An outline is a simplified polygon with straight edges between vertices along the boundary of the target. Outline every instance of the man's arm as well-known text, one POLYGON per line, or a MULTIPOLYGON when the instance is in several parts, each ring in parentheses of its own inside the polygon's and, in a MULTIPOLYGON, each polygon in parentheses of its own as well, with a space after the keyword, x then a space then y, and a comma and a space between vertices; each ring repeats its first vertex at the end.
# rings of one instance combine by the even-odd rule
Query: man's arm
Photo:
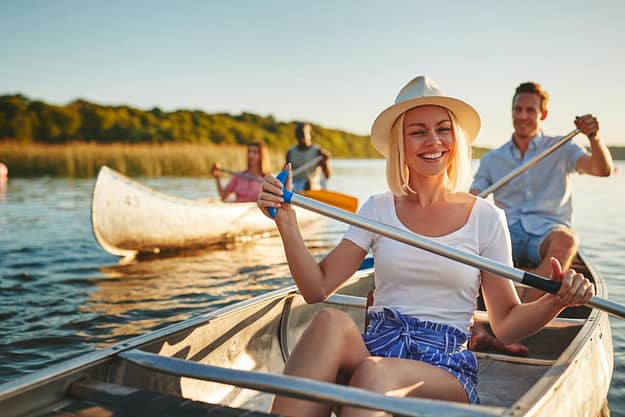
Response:
POLYGON ((611 154, 607 146, 601 140, 598 134, 599 127, 597 119, 590 115, 585 115, 575 119, 575 123, 580 130, 587 136, 590 143, 591 149, 590 155, 586 155, 579 158, 576 164, 577 171, 581 173, 597 176, 610 176, 613 171, 613 162, 611 154))
POLYGON ((607 146, 597 136, 593 139, 588 138, 591 145, 591 154, 580 157, 576 165, 577 172, 597 176, 610 176, 613 171, 613 162, 611 154, 607 146))
POLYGON ((322 169, 324 175, 326 179, 329 179, 331 175, 331 169, 328 161, 330 157, 330 156, 329 152, 324 149, 320 149, 319 154, 320 154, 322 158, 320 162, 320 165, 322 169))

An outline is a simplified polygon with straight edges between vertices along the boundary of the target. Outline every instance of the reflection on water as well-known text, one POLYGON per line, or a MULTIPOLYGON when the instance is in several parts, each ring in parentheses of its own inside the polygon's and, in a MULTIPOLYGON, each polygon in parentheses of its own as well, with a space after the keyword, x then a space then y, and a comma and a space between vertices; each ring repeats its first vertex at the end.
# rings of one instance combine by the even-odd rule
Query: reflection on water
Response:
MULTIPOLYGON (((210 310, 252 297, 283 286, 292 284, 280 239, 274 236, 260 240, 232 245, 227 249, 204 251, 197 250, 184 252, 169 257, 135 260, 130 264, 105 266, 98 268, 104 278, 94 282, 95 288, 82 310, 86 312, 96 312, 102 316, 133 318, 122 323, 101 322, 94 325, 98 335, 109 335, 96 346, 101 347, 123 336, 133 335, 187 318, 200 308, 210 310)), ((331 230, 318 229, 310 232, 307 241, 313 253, 321 255, 329 249, 328 240, 319 240, 320 235, 326 237, 331 230)))

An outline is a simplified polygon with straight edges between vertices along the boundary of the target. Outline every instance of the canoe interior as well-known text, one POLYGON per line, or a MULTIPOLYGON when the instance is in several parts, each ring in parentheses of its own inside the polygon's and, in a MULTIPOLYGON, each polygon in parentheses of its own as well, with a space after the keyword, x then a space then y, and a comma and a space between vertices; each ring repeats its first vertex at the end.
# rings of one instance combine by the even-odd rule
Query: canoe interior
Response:
POLYGON ((270 414, 229 407, 220 405, 188 400, 177 396, 164 394, 111 384, 91 381, 73 383, 68 390, 68 400, 51 409, 45 411, 40 417, 116 417, 145 416, 156 417, 160 416, 191 417, 269 417, 270 414))
MULTIPOLYGON (((188 416, 235 416, 246 410, 255 411, 245 416, 266 415, 273 395, 208 381, 204 381, 151 371, 122 359, 112 354, 126 349, 135 348, 165 356, 234 369, 281 374, 286 357, 312 317, 323 305, 307 305, 293 289, 277 290, 250 302, 235 305, 195 319, 194 323, 174 332, 167 328, 107 349, 108 354, 80 366, 43 376, 35 375, 23 388, 6 396, 0 387, 0 407, 8 412, 7 417, 37 416, 138 415, 130 411, 136 409, 138 404, 146 404, 150 415, 167 415, 188 416), (205 404, 224 405, 217 408, 205 404)), ((595 387, 596 379, 582 375, 565 390, 597 391, 591 405, 580 405, 589 401, 587 395, 580 395, 579 401, 568 396, 571 408, 595 410, 605 402, 612 367, 611 334, 606 314, 581 308, 563 312, 563 317, 580 317, 594 315, 594 321, 571 320, 564 325, 550 327, 523 341, 530 349, 530 358, 538 363, 521 363, 483 353, 480 359, 480 383, 478 387, 486 415, 499 415, 516 409, 515 415, 583 415, 578 413, 560 414, 552 409, 554 401, 541 401, 557 395, 563 376, 572 372, 570 363, 580 363, 596 375, 597 364, 586 358, 597 358, 595 351, 605 349, 603 374, 605 388, 595 387), (604 345, 609 338, 609 350, 604 345)), ((348 283, 339 293, 362 297, 372 288, 373 272, 362 274, 348 283)), ((348 313, 364 328, 364 305, 332 304, 332 308, 338 308, 348 313)))

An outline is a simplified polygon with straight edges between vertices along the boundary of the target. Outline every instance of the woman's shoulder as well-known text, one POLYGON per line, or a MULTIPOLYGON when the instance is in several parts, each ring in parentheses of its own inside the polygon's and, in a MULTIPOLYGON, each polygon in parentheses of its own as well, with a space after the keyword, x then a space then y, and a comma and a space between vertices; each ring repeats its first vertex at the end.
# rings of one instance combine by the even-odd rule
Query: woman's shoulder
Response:
POLYGON ((387 192, 376 194, 370 195, 361 207, 360 211, 362 214, 371 213, 380 213, 384 208, 384 210, 389 208, 393 201, 393 196, 391 192, 387 190, 387 192))
POLYGON ((503 210, 494 205, 491 201, 481 198, 467 192, 462 192, 457 193, 456 197, 458 202, 462 204, 466 204, 467 206, 471 207, 471 211, 475 213, 481 217, 487 217, 498 218, 505 214, 503 210))
POLYGON ((496 206, 492 201, 482 198, 475 196, 472 197, 475 198, 475 210, 480 218, 491 219, 492 223, 498 223, 505 220, 505 214, 504 210, 496 206))
POLYGON ((365 204, 374 205, 381 205, 388 204, 393 201, 393 195, 390 191, 386 191, 386 192, 375 194, 370 195, 368 199, 366 200, 365 204))

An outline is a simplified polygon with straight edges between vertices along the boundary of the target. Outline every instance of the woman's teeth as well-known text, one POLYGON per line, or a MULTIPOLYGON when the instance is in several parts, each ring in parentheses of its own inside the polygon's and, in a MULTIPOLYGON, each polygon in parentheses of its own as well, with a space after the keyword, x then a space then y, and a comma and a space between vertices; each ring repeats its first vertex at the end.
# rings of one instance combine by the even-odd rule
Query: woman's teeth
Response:
POLYGON ((425 159, 433 160, 441 157, 443 154, 442 152, 438 152, 436 153, 429 153, 421 154, 420 156, 425 159))

